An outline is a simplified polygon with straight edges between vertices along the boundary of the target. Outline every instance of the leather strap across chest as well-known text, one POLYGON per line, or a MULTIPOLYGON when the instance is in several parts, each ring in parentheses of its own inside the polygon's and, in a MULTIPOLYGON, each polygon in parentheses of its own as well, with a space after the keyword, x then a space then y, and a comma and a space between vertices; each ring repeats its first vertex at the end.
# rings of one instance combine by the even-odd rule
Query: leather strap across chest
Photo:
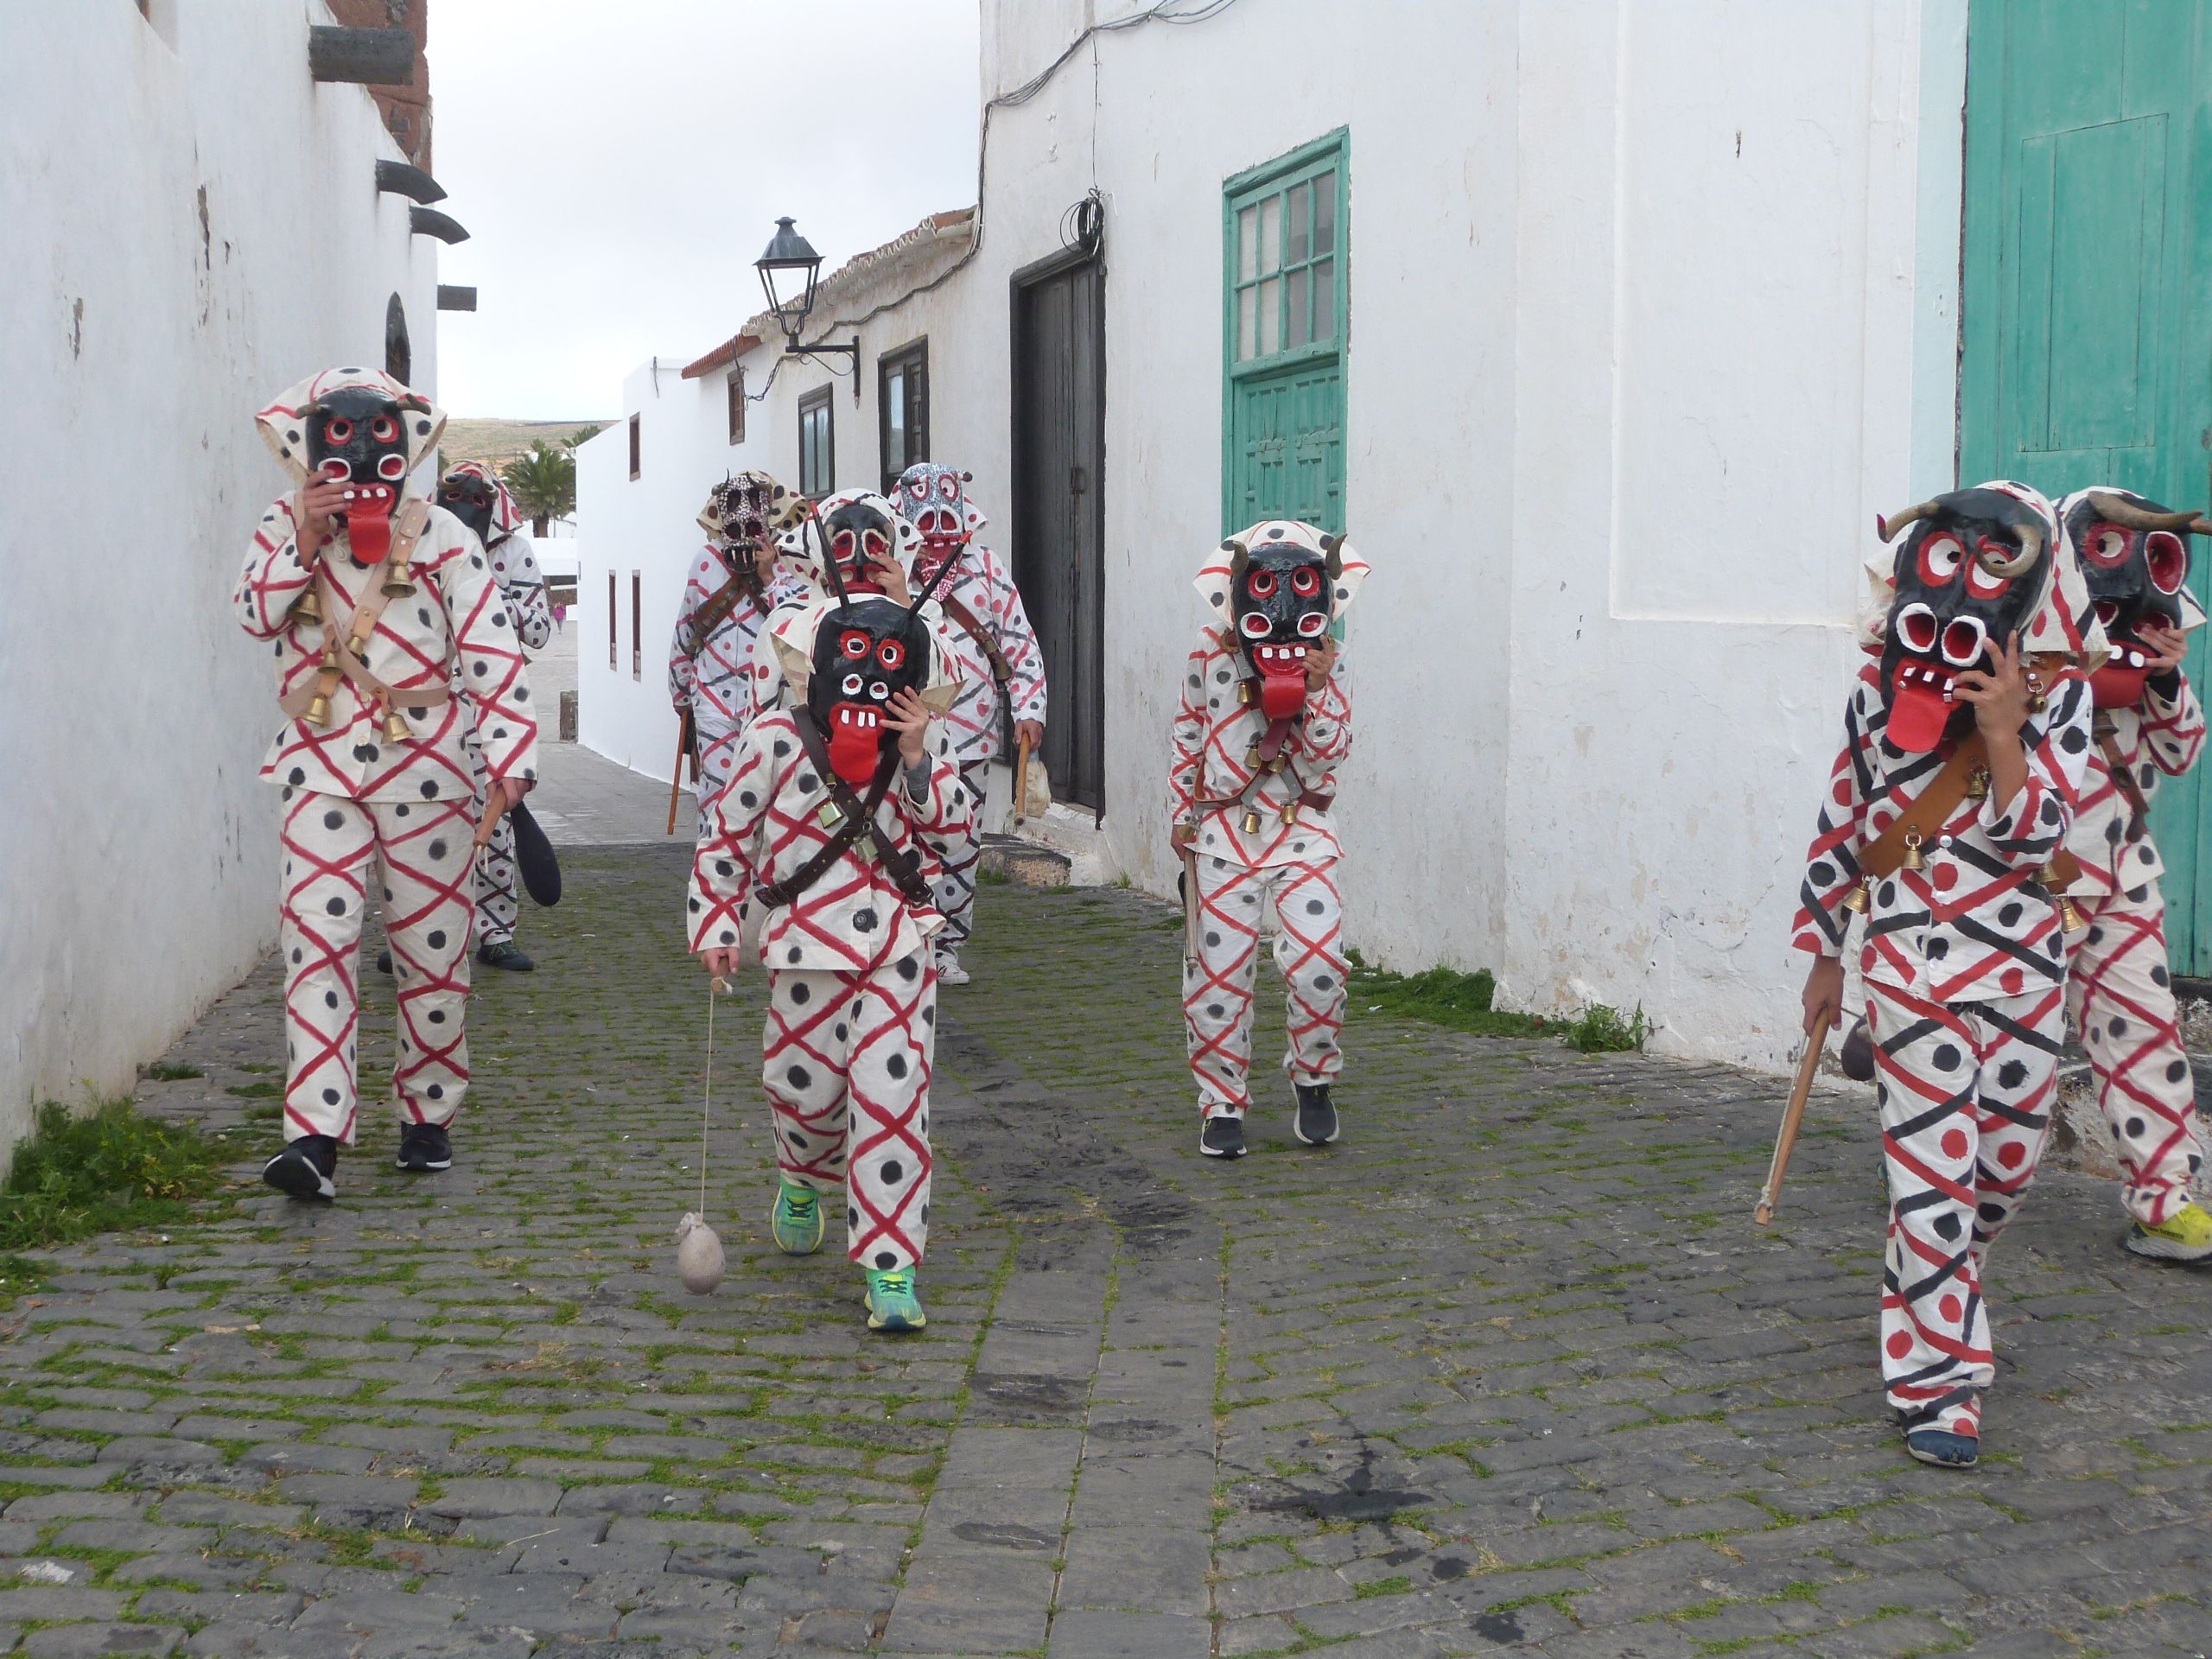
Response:
POLYGON ((694 657, 703 648, 709 638, 742 600, 760 598, 760 588, 757 575, 748 569, 732 572, 723 585, 701 606, 690 620, 691 640, 687 654, 694 657))
MULTIPOLYGON (((1987 753, 1984 738, 1977 728, 1964 738, 1936 776, 1875 840, 1860 849, 1858 861, 1862 874, 1870 880, 1882 880, 1903 867, 1910 850, 1938 836, 1957 806, 1967 797, 1976 772, 1986 770, 1987 753)), ((2044 865, 2044 883, 2057 891, 2071 886, 2081 872, 2078 860, 2063 848, 2044 865)))
POLYGON ((794 710, 793 722, 809 762, 814 766, 842 818, 828 842, 788 878, 760 885, 755 891, 771 908, 789 905, 814 885, 865 836, 868 837, 887 877, 909 905, 924 906, 931 900, 928 884, 920 874, 918 853, 903 853, 877 821, 877 814, 901 766, 895 749, 881 757, 864 801, 831 768, 828 747, 810 710, 803 705, 794 710))
MULTIPOLYGON (((440 706, 451 701, 449 680, 442 671, 435 684, 401 690, 389 686, 367 668, 365 656, 386 607, 396 595, 382 581, 375 581, 353 607, 341 638, 335 601, 345 597, 329 575, 327 562, 318 556, 310 588, 318 594, 325 637, 324 661, 314 680, 279 699, 282 710, 297 719, 320 698, 326 703, 341 680, 353 683, 366 702, 389 709, 400 702, 416 709, 440 706)), ((386 563, 412 582, 417 577, 411 563, 412 553, 428 524, 428 505, 416 499, 402 507, 386 563)), ((296 503, 296 512, 304 523, 304 514, 296 503)))
POLYGON ((1014 677, 1011 665, 995 640, 966 604, 958 599, 941 591, 937 597, 937 602, 946 615, 968 635, 986 657, 994 682, 1002 690, 1014 677))
POLYGON ((2097 737, 2100 748, 2114 785, 2128 808, 2127 831, 2132 837, 2148 813, 2147 798, 2136 779, 2133 766, 2121 756, 2115 733, 2106 716, 2097 717, 2097 737))

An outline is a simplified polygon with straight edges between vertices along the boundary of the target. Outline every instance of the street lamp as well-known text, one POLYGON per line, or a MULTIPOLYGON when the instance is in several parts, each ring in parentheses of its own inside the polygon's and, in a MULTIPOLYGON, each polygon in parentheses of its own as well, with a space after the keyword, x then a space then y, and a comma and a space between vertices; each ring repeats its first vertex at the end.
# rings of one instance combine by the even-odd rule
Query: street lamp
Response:
POLYGON ((821 256, 796 228, 792 217, 779 217, 776 233, 755 264, 771 312, 786 339, 786 354, 802 356, 848 355, 853 362, 857 397, 857 364, 860 347, 857 334, 848 343, 801 345, 799 338, 815 303, 821 256))

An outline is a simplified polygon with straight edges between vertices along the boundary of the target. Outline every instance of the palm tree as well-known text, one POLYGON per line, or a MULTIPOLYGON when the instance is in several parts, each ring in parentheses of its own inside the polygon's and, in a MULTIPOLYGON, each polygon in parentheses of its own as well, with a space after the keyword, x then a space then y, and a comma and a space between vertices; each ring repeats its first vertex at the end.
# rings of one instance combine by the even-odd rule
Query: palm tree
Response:
POLYGON ((526 454, 508 461, 500 475, 521 511, 531 518, 533 536, 544 537, 550 518, 569 517, 575 508, 575 459, 566 446, 556 446, 538 439, 526 454))
POLYGON ((607 423, 590 423, 571 433, 564 442, 564 447, 572 452, 605 429, 607 423))

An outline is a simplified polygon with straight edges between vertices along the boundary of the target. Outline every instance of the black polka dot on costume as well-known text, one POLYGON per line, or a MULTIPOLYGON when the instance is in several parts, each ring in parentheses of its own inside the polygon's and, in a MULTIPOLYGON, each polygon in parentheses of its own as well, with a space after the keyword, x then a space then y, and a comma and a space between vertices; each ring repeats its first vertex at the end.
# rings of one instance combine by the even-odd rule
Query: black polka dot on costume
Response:
POLYGON ((296 786, 304 783, 305 774, 303 769, 295 766, 289 774, 289 782, 296 786))
POLYGON ((2123 1037, 2130 1028, 2130 1023, 2125 1016, 2114 1015, 2110 1019, 2108 1027, 2110 1035, 2115 1038, 2123 1037))
POLYGON ((2145 1119, 2140 1116, 2131 1116, 2125 1121, 2124 1134, 2131 1141, 2139 1139, 2144 1134, 2147 1126, 2145 1119))
POLYGON ((794 1065, 787 1068, 786 1077, 792 1087, 803 1090, 810 1087, 812 1080, 810 1071, 803 1065, 794 1065))
POLYGON ((446 1015, 442 1010, 431 1010, 426 1017, 429 1024, 439 1025, 444 1023, 446 1020, 446 1015))
POLYGON ((2150 971, 2150 977, 2155 985, 2164 987, 2169 983, 2171 976, 2167 969, 2163 965, 2154 965, 2150 971))
POLYGON ((2170 1082, 2179 1083, 2190 1075, 2190 1068, 2186 1061, 2177 1059, 2169 1063, 2165 1070, 2166 1079, 2170 1082))
POLYGON ((2027 1075, 2027 1066, 2018 1058, 2005 1061, 1999 1069, 1998 1078, 1999 1085, 2008 1090, 2017 1090, 2025 1082, 2027 1075))
POLYGON ((694 896, 687 900, 687 908, 690 912, 695 913, 698 912, 702 907, 700 900, 694 896))
POLYGON ((1941 959, 1947 956, 1949 949, 1949 940, 1939 936, 1929 940, 1925 946, 1925 953, 1932 959, 1941 959))
POLYGON ((741 791, 739 798, 741 805, 749 810, 757 804, 757 796, 750 791, 741 791))
POLYGON ((429 846, 429 853, 433 860, 442 861, 448 855, 448 843, 442 838, 432 840, 429 846))
MULTIPOLYGON (((910 982, 918 976, 920 969, 919 962, 914 957, 909 957, 902 959, 898 964, 897 970, 901 979, 910 982)), ((865 927, 873 927, 874 919, 873 912, 863 912, 868 918, 865 927)), ((860 918, 855 917, 855 925, 861 925, 860 918)))
POLYGON ((734 873, 734 863, 726 860, 718 860, 715 867, 716 874, 724 877, 733 876, 734 873))
POLYGON ((290 953, 290 961, 296 965, 302 960, 302 953, 301 949, 295 947, 290 953))
POLYGON ((431 1099, 442 1099, 445 1091, 442 1084, 433 1083, 427 1086, 424 1092, 431 1099))
POLYGON ((834 1027, 834 1033, 836 1039, 842 1042, 847 1039, 849 1034, 849 1027, 844 1023, 839 1022, 834 1027))
POLYGON ((888 1271, 897 1266, 896 1255, 888 1251, 878 1252, 874 1259, 874 1265, 880 1270, 888 1271))
POLYGON ((325 1104, 336 1105, 340 1099, 339 1091, 334 1088, 326 1088, 322 1092, 322 1099, 325 1104))
POLYGON ((2061 736, 2061 746, 2068 753, 2079 753, 2087 747, 2088 740, 2086 733, 2077 727, 2068 728, 2061 736))
POLYGON ((720 932, 718 943, 727 946, 736 942, 736 934, 733 929, 724 927, 720 932))
POLYGON ((327 901, 326 909, 328 913, 334 916, 344 915, 346 908, 346 902, 343 898, 334 897, 327 901))
POLYGON ((341 813, 334 810, 324 814, 325 828, 334 830, 342 828, 344 820, 341 813))
POLYGON ((1931 1224, 1933 1230, 1940 1236, 1948 1241, 1955 1241, 1962 1230, 1962 1225, 1955 1214, 1947 1211, 1937 1216, 1931 1224))
POLYGON ((1894 882, 1885 880, 1881 885, 1877 894, 1878 901, 1885 907, 1894 904, 1896 898, 1896 889, 1894 882))
POLYGON ((905 1173, 903 1165, 896 1159, 886 1160, 881 1166, 879 1173, 881 1179, 887 1184, 897 1184, 905 1173))
POLYGON ((903 1055, 894 1053, 886 1058, 885 1067, 887 1074, 893 1078, 904 1078, 909 1069, 907 1061, 903 1055))
POLYGON ((419 785, 419 792, 425 799, 435 799, 438 793, 438 785, 435 780, 426 779, 419 785))
POLYGON ((790 987, 789 993, 790 1000, 795 1004, 803 1005, 810 1000, 811 993, 810 988, 803 983, 794 983, 790 987))
POLYGON ((1961 1063, 1961 1056, 1958 1047, 1947 1043, 1938 1046, 1932 1056, 1932 1062, 1937 1070, 1948 1072, 1957 1069, 1961 1063))
POLYGON ((2016 902, 2007 904, 2000 909, 1998 918, 1999 925, 2009 928, 2017 925, 2023 913, 2021 906, 2016 902))
POLYGON ((1324 974, 1316 976, 1313 982, 1316 989, 1325 990, 1332 988, 1336 982, 1333 976, 1324 974))
POLYGON ((799 947, 792 946, 787 950, 787 961, 794 964, 799 962, 802 956, 802 952, 799 947))
POLYGON ((1205 935, 1205 944, 1210 947, 1218 946, 1221 942, 1221 938, 1217 931, 1209 931, 1205 935))
POLYGON ((1815 860, 1808 868, 1807 874, 1808 880, 1816 886, 1825 886, 1834 880, 1836 873, 1834 867, 1825 861, 1815 860))
POLYGON ((803 791, 810 791, 817 787, 818 782, 817 776, 810 772, 801 773, 798 780, 798 788, 803 791))
POLYGON ((856 1207, 849 1206, 848 1214, 848 1222, 849 1227, 857 1229, 861 1222, 860 1212, 856 1207))
POLYGON ((446 945, 448 937, 443 930, 434 930, 427 935, 426 943, 433 949, 442 949, 446 945))

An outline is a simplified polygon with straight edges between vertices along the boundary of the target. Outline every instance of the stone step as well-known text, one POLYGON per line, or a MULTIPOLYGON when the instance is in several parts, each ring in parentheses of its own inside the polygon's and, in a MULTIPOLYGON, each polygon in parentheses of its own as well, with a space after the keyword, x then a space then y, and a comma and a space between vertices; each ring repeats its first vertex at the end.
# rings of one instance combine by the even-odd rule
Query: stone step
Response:
POLYGON ((1010 835, 986 835, 982 839, 980 854, 980 868, 1004 876, 1014 884, 1033 888, 1058 888, 1070 885, 1071 861, 1067 855, 1036 842, 1010 835))

